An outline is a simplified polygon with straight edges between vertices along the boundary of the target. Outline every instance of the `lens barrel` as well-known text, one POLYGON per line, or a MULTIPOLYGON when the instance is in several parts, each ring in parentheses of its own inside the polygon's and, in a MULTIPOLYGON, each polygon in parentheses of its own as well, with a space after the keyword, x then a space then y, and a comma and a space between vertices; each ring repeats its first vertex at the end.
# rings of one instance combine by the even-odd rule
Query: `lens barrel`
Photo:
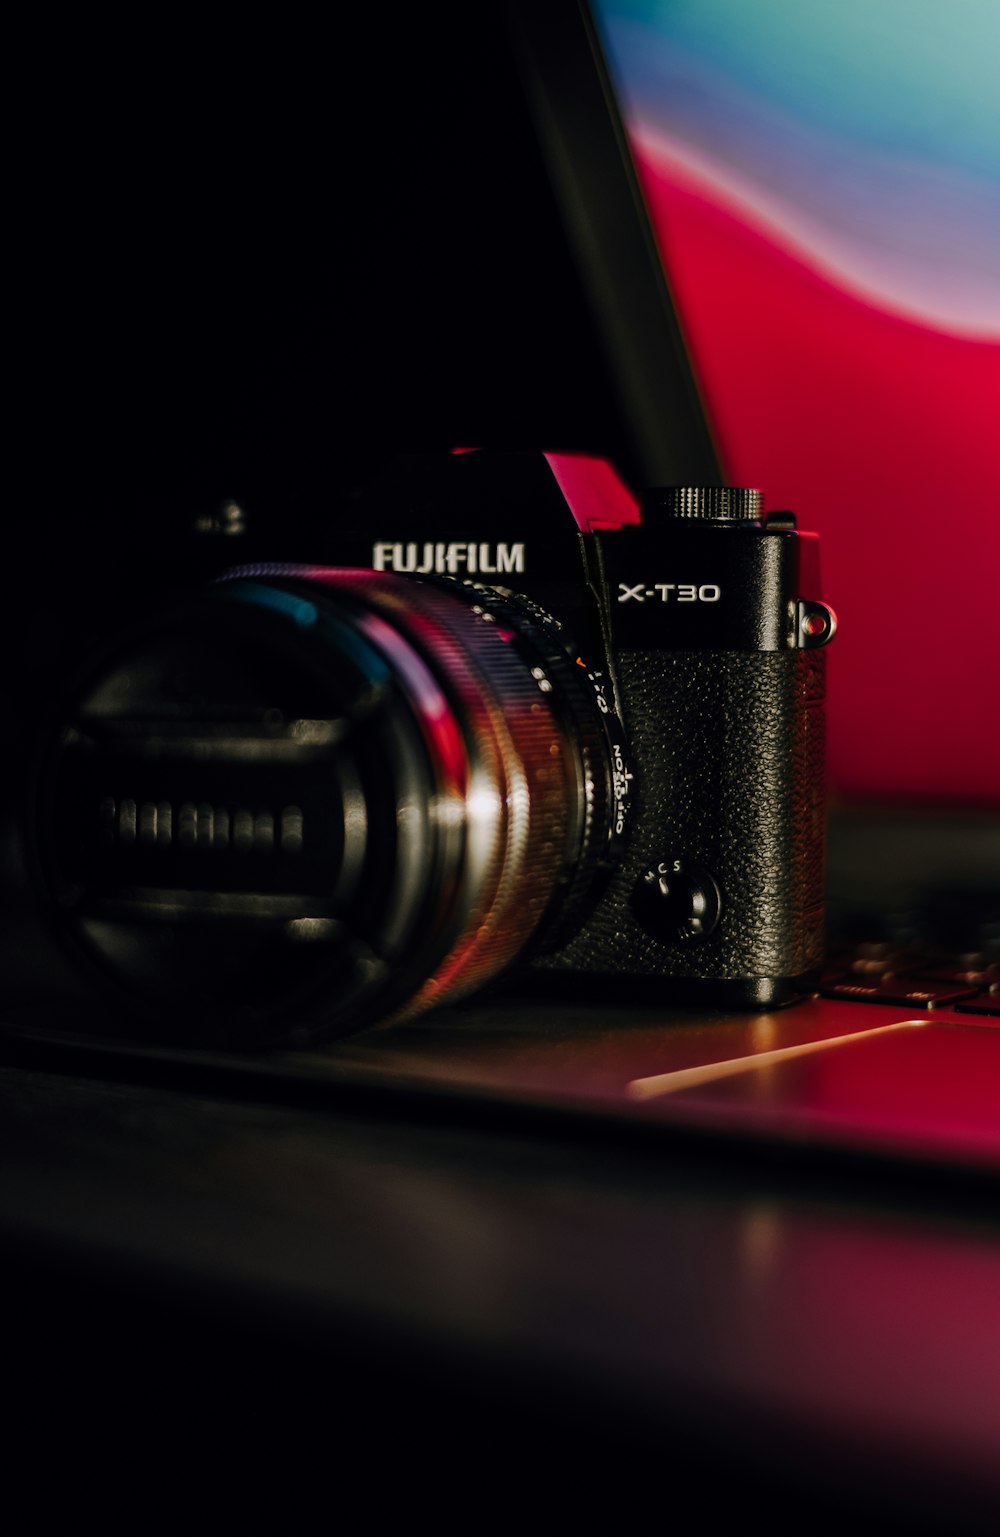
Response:
POLYGON ((355 570, 270 565, 243 569, 143 626, 90 670, 56 734, 40 778, 38 821, 41 863, 58 929, 118 1001, 117 1018, 129 1033, 201 1044, 252 1045, 352 1031, 376 1020, 400 1020, 485 984, 535 945, 554 942, 583 917, 606 871, 617 811, 608 733, 592 682, 552 622, 515 598, 484 588, 355 570))

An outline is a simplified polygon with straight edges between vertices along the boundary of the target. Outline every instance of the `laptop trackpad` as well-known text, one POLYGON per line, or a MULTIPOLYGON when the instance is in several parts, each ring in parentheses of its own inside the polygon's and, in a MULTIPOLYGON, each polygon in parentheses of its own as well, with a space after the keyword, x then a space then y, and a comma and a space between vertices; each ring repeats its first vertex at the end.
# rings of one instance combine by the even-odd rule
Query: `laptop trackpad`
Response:
POLYGON ((1000 1165, 1000 1031, 910 1020, 749 1056, 631 1080, 626 1093, 633 1102, 719 1123, 721 1127, 775 1132, 819 1143, 832 1142, 1000 1165))

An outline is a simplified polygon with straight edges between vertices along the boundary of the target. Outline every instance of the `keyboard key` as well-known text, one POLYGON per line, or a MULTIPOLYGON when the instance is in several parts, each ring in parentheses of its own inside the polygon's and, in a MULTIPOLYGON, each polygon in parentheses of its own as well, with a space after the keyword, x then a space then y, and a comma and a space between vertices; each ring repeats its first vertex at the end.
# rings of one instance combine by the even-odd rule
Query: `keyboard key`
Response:
POLYGON ((991 994, 984 994, 977 997, 954 1005, 956 1012, 960 1012, 983 1016, 1000 1017, 1000 992, 991 994))
POLYGON ((849 976, 823 983, 819 991, 823 997, 845 1001, 881 1003, 925 1010, 948 1007, 960 1000, 973 997, 976 989, 972 987, 961 987, 948 982, 927 981, 911 976, 891 976, 876 978, 849 976))

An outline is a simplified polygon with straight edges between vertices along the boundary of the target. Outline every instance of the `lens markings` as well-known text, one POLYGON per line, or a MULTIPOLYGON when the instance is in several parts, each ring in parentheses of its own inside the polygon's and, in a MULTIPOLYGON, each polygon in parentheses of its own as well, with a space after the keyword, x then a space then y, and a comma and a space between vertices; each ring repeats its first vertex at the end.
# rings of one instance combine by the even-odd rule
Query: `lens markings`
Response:
POLYGON ((175 810, 169 801, 137 801, 129 796, 117 801, 109 795, 101 800, 98 810, 99 831, 103 840, 127 847, 136 846, 166 848, 176 845, 186 850, 205 850, 268 853, 278 849, 285 854, 301 854, 304 841, 304 819, 302 809, 294 805, 283 808, 277 817, 268 809, 253 812, 247 808, 238 808, 234 811, 205 803, 184 802, 175 810))

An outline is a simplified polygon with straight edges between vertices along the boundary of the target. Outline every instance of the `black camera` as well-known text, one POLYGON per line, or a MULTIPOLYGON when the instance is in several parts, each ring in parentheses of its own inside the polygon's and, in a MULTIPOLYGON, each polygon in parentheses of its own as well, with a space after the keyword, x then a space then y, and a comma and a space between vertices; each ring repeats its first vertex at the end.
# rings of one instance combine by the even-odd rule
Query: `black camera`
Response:
MULTIPOLYGON (((815 541, 786 513, 764 514, 759 492, 730 488, 649 490, 638 515, 607 464, 568 457, 467 452, 401 460, 351 499, 315 563, 247 560, 107 639, 60 702, 38 757, 31 841, 49 927, 122 1028, 156 1039, 233 1046, 304 1040, 407 1017, 510 975, 538 990, 611 987, 619 997, 758 1007, 784 1002, 814 985, 823 946, 823 651, 836 621, 819 599, 815 541)), ((239 535, 241 512, 230 507, 219 528, 239 535)))

